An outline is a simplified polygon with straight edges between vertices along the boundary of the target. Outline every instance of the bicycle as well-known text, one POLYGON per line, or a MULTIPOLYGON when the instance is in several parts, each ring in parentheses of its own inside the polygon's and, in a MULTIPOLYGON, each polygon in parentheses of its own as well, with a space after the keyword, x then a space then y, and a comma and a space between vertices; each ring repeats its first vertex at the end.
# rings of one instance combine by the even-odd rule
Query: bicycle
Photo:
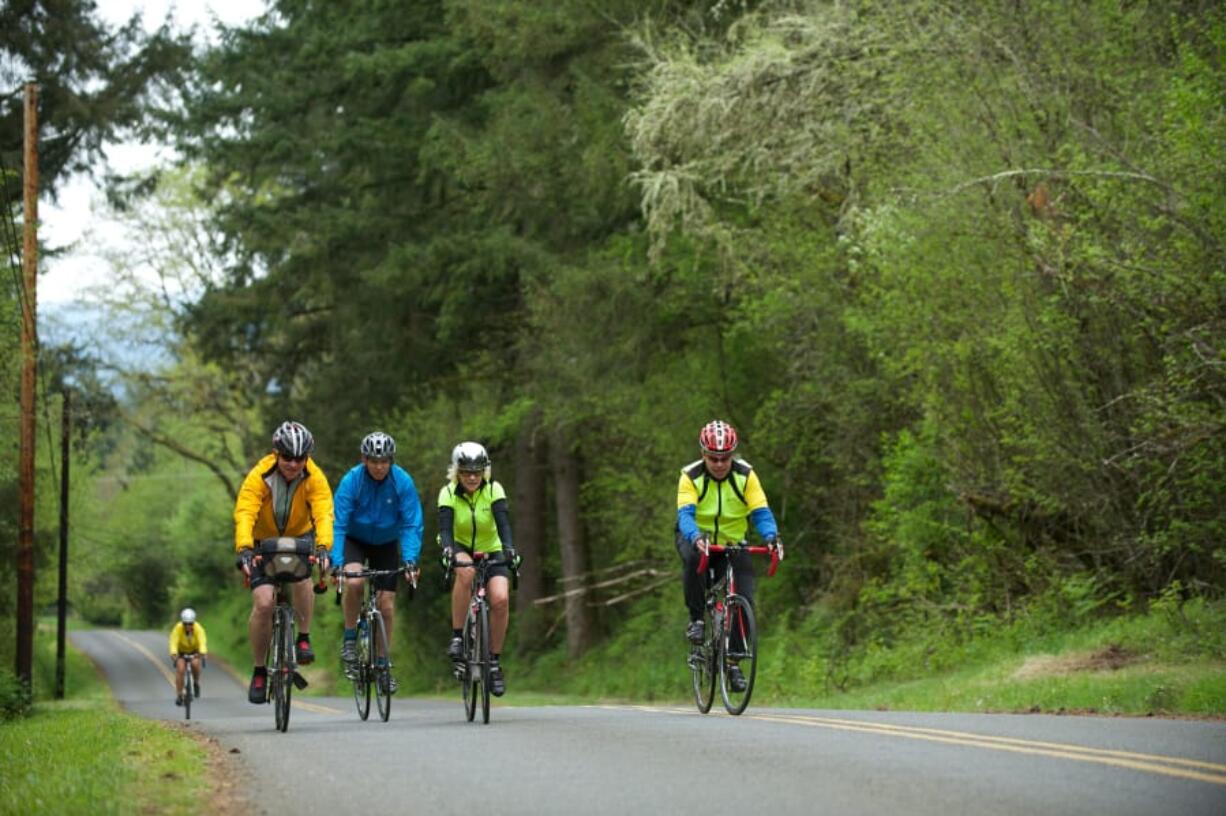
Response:
MULTIPOLYGON (((392 669, 385 623, 376 603, 377 593, 370 579, 401 574, 403 570, 378 570, 364 569, 358 572, 340 571, 339 578, 367 578, 364 598, 357 622, 357 660, 354 675, 349 678, 352 682, 355 701, 360 718, 364 721, 368 719, 373 688, 381 720, 385 722, 390 718, 392 669), (385 659, 380 663, 379 655, 385 659)), ((339 606, 345 581, 338 579, 336 598, 339 606)), ((410 596, 415 589, 415 582, 409 581, 410 596)))
MULTIPOLYGON (((176 657, 172 659, 172 664, 177 672, 178 666, 178 660, 185 660, 184 675, 184 681, 182 701, 186 720, 191 720, 191 707, 193 699, 198 696, 191 664, 193 658, 199 653, 194 652, 190 653, 181 653, 176 657)), ((204 667, 204 656, 201 654, 201 671, 204 667)))
MULTIPOLYGON (((459 562, 452 556, 444 583, 450 585, 451 571, 458 568, 474 568, 469 607, 462 630, 463 662, 456 665, 456 676, 461 683, 466 716, 468 721, 474 721, 479 699, 481 708, 483 724, 488 724, 490 709, 490 673, 492 661, 490 643, 489 604, 486 595, 487 572, 491 567, 509 562, 497 557, 502 553, 473 552, 473 562, 459 562)), ((518 573, 512 565, 512 583, 517 586, 518 573)))
MULTIPOLYGON (((265 539, 260 542, 254 562, 275 585, 276 591, 272 630, 266 660, 269 688, 268 701, 274 705, 274 717, 277 731, 287 732, 293 688, 305 689, 309 683, 298 672, 295 646, 296 632, 294 611, 286 589, 287 585, 310 577, 311 569, 319 563, 312 538, 281 537, 265 539)), ((317 595, 327 590, 322 577, 313 587, 317 595)))
POLYGON ((748 599, 736 593, 733 557, 741 553, 771 555, 771 563, 766 575, 773 578, 779 562, 777 551, 767 546, 751 546, 741 542, 734 545, 709 545, 709 554, 724 553, 723 574, 717 578, 707 553, 701 556, 697 572, 707 576, 704 610, 704 639, 701 644, 693 645, 687 662, 691 671, 694 698, 699 711, 704 714, 710 711, 714 698, 715 681, 718 676, 722 702, 730 715, 740 715, 750 702, 756 676, 757 634, 753 609, 748 599), (742 692, 734 689, 728 672, 731 665, 739 665, 746 685, 742 692))

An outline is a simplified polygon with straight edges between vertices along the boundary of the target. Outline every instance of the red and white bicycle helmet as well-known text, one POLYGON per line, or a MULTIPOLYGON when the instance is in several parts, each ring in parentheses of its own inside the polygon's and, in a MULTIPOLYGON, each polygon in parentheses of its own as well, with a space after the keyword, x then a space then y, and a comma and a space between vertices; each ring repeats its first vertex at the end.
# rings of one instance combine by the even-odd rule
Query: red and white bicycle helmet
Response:
POLYGON ((700 432, 699 439, 700 448, 704 454, 723 455, 732 453, 738 445, 738 434, 733 426, 720 420, 713 420, 704 426, 700 432))

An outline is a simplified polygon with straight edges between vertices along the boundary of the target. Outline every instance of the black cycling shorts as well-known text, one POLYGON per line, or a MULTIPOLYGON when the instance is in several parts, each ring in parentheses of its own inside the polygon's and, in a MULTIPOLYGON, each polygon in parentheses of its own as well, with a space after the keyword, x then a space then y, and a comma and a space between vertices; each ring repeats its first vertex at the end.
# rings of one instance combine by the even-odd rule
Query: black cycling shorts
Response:
MULTIPOLYGON (((374 545, 346 536, 343 554, 342 573, 345 565, 352 563, 362 563, 374 570, 397 570, 401 567, 399 542, 395 541, 374 545)), ((374 577, 374 586, 377 590, 395 592, 397 587, 397 575, 374 577)))

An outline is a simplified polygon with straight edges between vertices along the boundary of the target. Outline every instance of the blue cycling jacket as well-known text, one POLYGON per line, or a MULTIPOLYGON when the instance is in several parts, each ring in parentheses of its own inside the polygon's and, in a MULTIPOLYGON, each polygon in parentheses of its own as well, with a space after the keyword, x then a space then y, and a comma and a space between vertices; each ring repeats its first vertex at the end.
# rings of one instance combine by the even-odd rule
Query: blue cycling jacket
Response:
POLYGON ((419 562, 422 533, 422 512, 419 497, 412 477, 400 466, 393 463, 385 480, 377 481, 371 478, 364 464, 358 464, 344 475, 334 496, 333 542, 331 556, 333 564, 342 565, 346 535, 370 545, 381 545, 399 541, 402 561, 419 562))

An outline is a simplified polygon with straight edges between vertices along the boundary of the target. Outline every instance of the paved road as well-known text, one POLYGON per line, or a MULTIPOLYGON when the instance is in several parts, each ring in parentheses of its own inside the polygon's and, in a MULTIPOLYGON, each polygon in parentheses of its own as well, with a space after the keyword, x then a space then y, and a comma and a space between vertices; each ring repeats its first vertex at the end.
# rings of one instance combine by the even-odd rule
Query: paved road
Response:
MULTIPOLYGON (((580 812, 584 815, 653 813, 752 816, 756 814, 1087 814, 1226 814, 1226 723, 1154 719, 840 711, 752 708, 738 719, 681 706, 495 707, 488 726, 465 722, 458 694, 453 702, 396 698, 390 722, 360 722, 349 698, 297 698, 287 734, 275 732, 271 707, 246 704, 243 685, 210 665, 192 721, 228 748, 238 748, 258 784, 246 789, 268 815, 292 812, 280 802, 293 802, 295 815, 353 813, 359 808, 410 814, 547 814, 580 812)), ((174 706, 162 632, 73 632, 73 642, 101 666, 118 700, 131 711, 150 718, 182 720, 182 711, 174 706)))

